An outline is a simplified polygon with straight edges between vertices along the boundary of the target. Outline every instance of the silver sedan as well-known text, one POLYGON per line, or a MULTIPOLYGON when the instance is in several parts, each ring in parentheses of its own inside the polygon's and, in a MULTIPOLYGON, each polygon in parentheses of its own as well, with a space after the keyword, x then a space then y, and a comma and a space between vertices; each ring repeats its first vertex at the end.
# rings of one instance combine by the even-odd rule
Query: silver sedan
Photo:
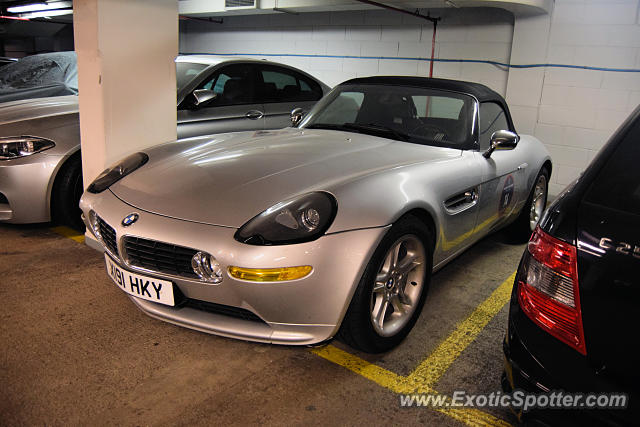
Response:
MULTIPOLYGON (((0 69, 0 222, 19 223, 45 222, 51 219, 74 226, 82 226, 78 204, 83 189, 81 172, 79 127, 77 93, 77 68, 75 52, 63 52, 30 56, 0 69)), ((307 111, 329 90, 327 86, 300 70, 273 62, 202 55, 186 55, 176 58, 179 138, 222 132, 280 128, 288 125, 290 111, 296 107, 307 111)))
POLYGON ((281 130, 225 134, 163 144, 128 157, 99 176, 82 196, 81 207, 92 237, 87 243, 104 253, 108 274, 139 308, 152 317, 209 333, 270 343, 315 344, 338 335, 352 346, 371 352, 386 351, 399 343, 413 327, 422 309, 431 275, 479 239, 507 225, 516 237, 527 239, 545 207, 551 160, 542 143, 533 137, 516 134, 506 103, 500 95, 479 84, 447 80, 401 77, 376 77, 350 80, 334 88, 306 117, 297 111, 291 118, 299 126, 281 130))

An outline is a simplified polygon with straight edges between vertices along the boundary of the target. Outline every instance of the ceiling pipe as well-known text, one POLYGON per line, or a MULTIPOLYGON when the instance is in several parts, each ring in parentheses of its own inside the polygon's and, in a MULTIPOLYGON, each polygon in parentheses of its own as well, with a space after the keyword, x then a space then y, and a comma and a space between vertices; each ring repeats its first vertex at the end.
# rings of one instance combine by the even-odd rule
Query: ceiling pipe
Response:
POLYGON ((196 17, 181 15, 179 15, 179 19, 189 21, 189 20, 193 21, 208 22, 208 23, 223 24, 224 22, 224 18, 216 19, 210 18, 212 17, 206 18, 196 17))
POLYGON ((429 15, 424 15, 419 13, 419 9, 415 11, 411 11, 399 8, 385 4, 370 0, 356 0, 358 2, 378 7, 406 14, 423 19, 428 20, 433 23, 438 21, 442 18, 434 18, 429 15))
POLYGON ((299 15, 299 13, 297 12, 282 8, 275 7, 271 10, 273 10, 277 12, 294 15, 299 15))

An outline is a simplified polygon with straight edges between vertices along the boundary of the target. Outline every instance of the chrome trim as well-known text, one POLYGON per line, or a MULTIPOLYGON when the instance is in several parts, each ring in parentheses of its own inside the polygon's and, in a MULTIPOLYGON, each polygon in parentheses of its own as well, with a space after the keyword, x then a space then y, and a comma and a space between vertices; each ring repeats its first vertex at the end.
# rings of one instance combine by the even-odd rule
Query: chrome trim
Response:
POLYGON ((450 215, 455 215, 465 211, 473 207, 477 204, 479 197, 478 187, 475 187, 464 192, 451 197, 443 202, 443 206, 446 212, 450 215), (457 204, 461 204, 455 208, 451 208, 451 206, 459 205, 457 204))
MULTIPOLYGON (((125 237, 132 237, 141 239, 158 241, 160 243, 171 245, 171 243, 164 242, 137 235, 125 234, 118 238, 117 241, 118 249, 122 255, 121 261, 124 266, 132 270, 161 276, 172 279, 187 281, 200 284, 208 284, 205 281, 184 276, 179 276, 147 269, 143 267, 135 266, 129 263, 125 247, 123 242, 125 237)), ((188 248, 197 252, 201 250, 194 248, 188 248)))

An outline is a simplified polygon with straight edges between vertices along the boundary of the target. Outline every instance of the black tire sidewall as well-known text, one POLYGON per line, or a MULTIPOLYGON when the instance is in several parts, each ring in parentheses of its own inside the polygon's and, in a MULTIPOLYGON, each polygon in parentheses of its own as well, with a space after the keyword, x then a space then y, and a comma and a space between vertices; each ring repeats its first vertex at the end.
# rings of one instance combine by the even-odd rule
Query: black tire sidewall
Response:
POLYGON ((545 207, 548 199, 548 192, 550 173, 545 165, 537 174, 525 204, 522 208, 517 218, 509 228, 511 238, 516 242, 523 243, 528 241, 533 231, 530 227, 530 212, 537 182, 540 176, 544 175, 546 179, 545 203, 545 207))
POLYGON ((62 167, 56 178, 52 194, 51 206, 52 210, 52 218, 55 222, 72 227, 76 229, 83 229, 83 224, 80 216, 81 212, 78 206, 79 198, 75 191, 79 181, 82 186, 82 175, 81 158, 79 153, 73 155, 62 167))
POLYGON ((533 203, 533 200, 537 183, 541 176, 545 175, 545 198, 544 205, 545 207, 548 199, 548 195, 549 179, 550 178, 549 173, 545 167, 543 167, 538 174, 535 179, 534 184, 531 190, 524 209, 523 214, 525 214, 527 224, 527 228, 531 234, 535 230, 531 230, 530 221, 529 217, 531 208, 533 203))

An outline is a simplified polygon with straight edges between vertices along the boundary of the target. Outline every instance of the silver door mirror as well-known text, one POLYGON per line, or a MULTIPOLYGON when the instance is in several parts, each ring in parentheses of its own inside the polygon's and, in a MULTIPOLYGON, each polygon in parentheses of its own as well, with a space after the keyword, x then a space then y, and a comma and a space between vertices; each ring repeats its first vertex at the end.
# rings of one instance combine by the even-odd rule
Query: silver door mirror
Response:
POLYGON ((212 90, 204 89, 197 89, 192 92, 194 99, 194 106, 200 107, 209 102, 217 98, 218 95, 212 90))
POLYGON ((498 130, 491 135, 490 142, 490 148, 482 154, 485 158, 489 158, 495 149, 514 149, 519 141, 520 137, 516 133, 506 130, 498 130))
POLYGON ((290 114, 291 121, 292 125, 292 127, 297 127, 300 122, 301 122, 303 117, 304 117, 305 113, 303 109, 298 107, 298 108, 293 109, 290 114))

